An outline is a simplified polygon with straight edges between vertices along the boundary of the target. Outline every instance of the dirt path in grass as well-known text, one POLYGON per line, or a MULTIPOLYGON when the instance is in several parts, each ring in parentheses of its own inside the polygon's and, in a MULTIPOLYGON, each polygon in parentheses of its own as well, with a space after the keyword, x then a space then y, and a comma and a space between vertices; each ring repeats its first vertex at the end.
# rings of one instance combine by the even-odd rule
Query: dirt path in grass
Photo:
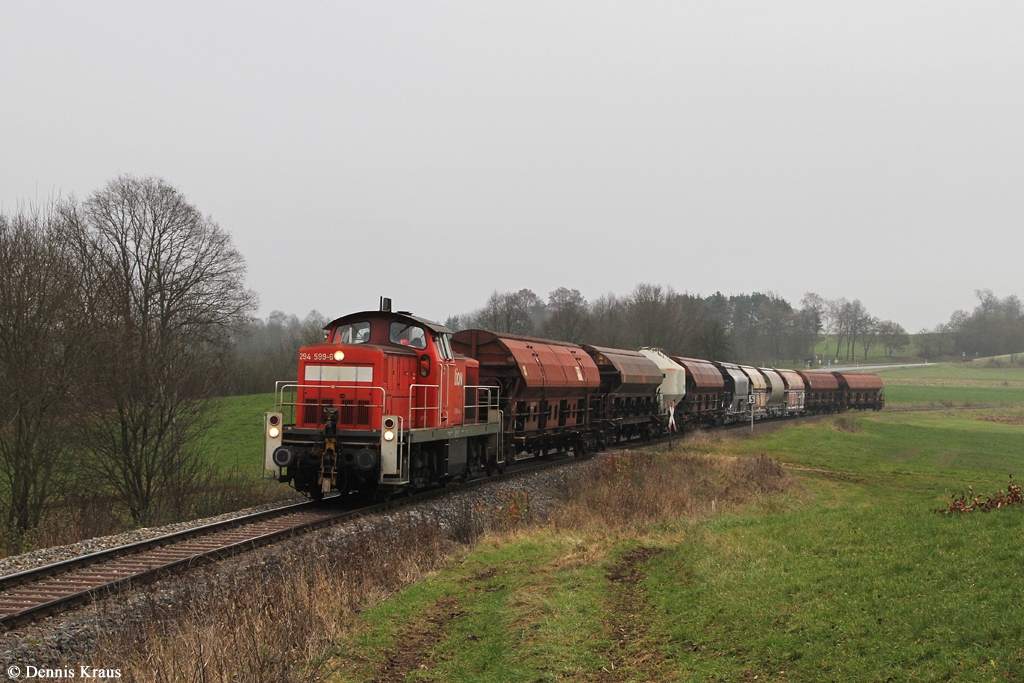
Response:
POLYGON ((666 664, 664 658, 648 639, 647 626, 649 607, 645 591, 639 584, 646 575, 645 563, 652 557, 661 553, 663 549, 647 547, 640 547, 630 551, 605 573, 613 593, 608 605, 611 618, 607 624, 613 643, 612 647, 606 654, 610 664, 596 675, 596 681, 659 680, 666 664))
POLYGON ((1017 426, 1024 425, 1024 415, 1009 415, 1007 416, 981 417, 976 419, 984 421, 1017 426))
POLYGON ((414 671, 428 670, 433 664, 429 654, 434 645, 446 635, 449 623, 465 614, 460 608, 457 598, 449 595, 441 598, 420 618, 407 625, 398 639, 396 647, 385 654, 386 661, 382 666, 374 683, 395 683, 405 680, 408 674, 414 671))

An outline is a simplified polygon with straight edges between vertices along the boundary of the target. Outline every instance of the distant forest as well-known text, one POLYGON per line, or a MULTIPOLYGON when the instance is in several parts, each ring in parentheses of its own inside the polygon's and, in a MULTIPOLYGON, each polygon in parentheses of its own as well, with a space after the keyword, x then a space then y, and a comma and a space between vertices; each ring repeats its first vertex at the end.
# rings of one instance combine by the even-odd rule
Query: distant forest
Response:
MULTIPOLYGON (((873 317, 860 300, 828 299, 809 291, 796 306, 773 292, 724 296, 720 291, 708 296, 675 292, 671 287, 642 282, 627 295, 607 294, 589 303, 577 289, 559 288, 549 293, 546 301, 527 288, 514 292, 493 292, 480 309, 450 316, 443 323, 454 331, 478 328, 521 335, 622 348, 657 347, 670 354, 761 365, 800 365, 813 359, 849 362, 903 356, 917 356, 927 359, 1015 354, 1024 350, 1024 310, 1016 295, 1001 299, 989 290, 977 290, 978 306, 971 312, 956 310, 949 321, 911 336, 899 323, 873 317)), ((255 320, 235 338, 236 364, 225 390, 228 394, 265 392, 278 379, 294 377, 298 347, 320 341, 327 318, 313 310, 303 319, 276 310, 265 320, 255 320)))
POLYGON ((658 347, 669 354, 768 365, 790 362, 796 364, 815 358, 815 350, 824 333, 831 335, 832 347, 824 350, 829 358, 851 359, 866 356, 871 350, 889 355, 909 342, 909 336, 899 324, 872 317, 860 300, 826 299, 812 292, 805 295, 798 308, 773 292, 725 296, 719 292, 706 297, 674 291, 671 287, 641 282, 627 296, 607 295, 588 303, 578 290, 561 288, 551 291, 546 302, 529 290, 504 293, 494 292, 482 308, 467 314, 452 316, 445 323, 454 330, 475 327, 560 340, 623 348, 658 347))

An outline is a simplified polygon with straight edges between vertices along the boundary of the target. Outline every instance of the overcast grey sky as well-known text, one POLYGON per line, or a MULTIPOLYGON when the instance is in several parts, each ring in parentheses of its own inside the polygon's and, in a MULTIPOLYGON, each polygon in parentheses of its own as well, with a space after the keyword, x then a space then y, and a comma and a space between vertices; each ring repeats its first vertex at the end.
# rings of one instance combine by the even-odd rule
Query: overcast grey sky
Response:
POLYGON ((607 292, 626 294, 642 280, 700 294, 775 291, 796 305, 807 290, 862 300, 871 313, 900 322, 910 331, 944 322, 955 308, 973 308, 975 288, 1024 296, 1024 3, 1016 2, 306 2, 0 2, 0 207, 9 213, 25 200, 88 194, 121 173, 162 176, 232 233, 249 266, 249 285, 260 294, 262 316, 275 308, 302 316, 312 308, 330 317, 376 306, 379 294, 391 296, 397 307, 438 319, 479 307, 493 290, 532 289, 544 298, 559 285, 579 289, 591 300, 607 292))

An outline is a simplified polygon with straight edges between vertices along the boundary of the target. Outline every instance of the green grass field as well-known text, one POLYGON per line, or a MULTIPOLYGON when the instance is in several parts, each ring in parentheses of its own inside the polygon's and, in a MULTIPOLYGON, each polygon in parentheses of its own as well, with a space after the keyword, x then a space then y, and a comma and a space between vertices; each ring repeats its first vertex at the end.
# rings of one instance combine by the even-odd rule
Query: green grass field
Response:
POLYGON ((914 405, 1024 405, 1024 368, 1016 366, 1002 368, 988 367, 982 363, 941 363, 934 366, 871 370, 881 376, 884 382, 887 405, 895 407, 914 405))
MULTIPOLYGON (((715 496, 719 505, 671 514, 641 526, 597 523, 567 528, 557 512, 543 525, 492 536, 451 562, 445 571, 364 613, 338 642, 336 680, 370 680, 395 667, 407 666, 409 681, 649 681, 1024 681, 1024 512, 1020 506, 956 517, 932 512, 971 484, 979 495, 1005 488, 1009 475, 1024 472, 1024 409, 987 411, 847 415, 789 427, 745 440, 707 436, 660 457, 665 464, 690 457, 752 459, 764 453, 784 464, 796 478, 784 493, 758 495, 730 505, 728 490, 696 487, 694 496, 715 496)), ((616 485, 642 487, 645 481, 625 469, 616 485)))
POLYGON ((264 413, 274 409, 274 393, 262 394, 211 399, 216 407, 211 426, 204 437, 204 445, 212 462, 225 471, 235 470, 243 474, 251 473, 255 478, 262 475, 264 440, 262 432, 264 413))

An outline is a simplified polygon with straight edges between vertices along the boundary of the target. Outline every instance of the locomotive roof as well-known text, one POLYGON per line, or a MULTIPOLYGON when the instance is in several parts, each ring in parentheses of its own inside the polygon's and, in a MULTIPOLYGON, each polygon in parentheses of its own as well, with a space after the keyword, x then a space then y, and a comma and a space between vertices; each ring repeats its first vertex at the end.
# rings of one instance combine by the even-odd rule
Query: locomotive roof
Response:
POLYGON ((400 312, 365 311, 345 315, 326 324, 323 329, 328 330, 343 321, 350 319, 366 319, 375 318, 396 319, 409 320, 428 328, 435 332, 440 333, 453 334, 451 330, 440 323, 406 313, 400 312))

